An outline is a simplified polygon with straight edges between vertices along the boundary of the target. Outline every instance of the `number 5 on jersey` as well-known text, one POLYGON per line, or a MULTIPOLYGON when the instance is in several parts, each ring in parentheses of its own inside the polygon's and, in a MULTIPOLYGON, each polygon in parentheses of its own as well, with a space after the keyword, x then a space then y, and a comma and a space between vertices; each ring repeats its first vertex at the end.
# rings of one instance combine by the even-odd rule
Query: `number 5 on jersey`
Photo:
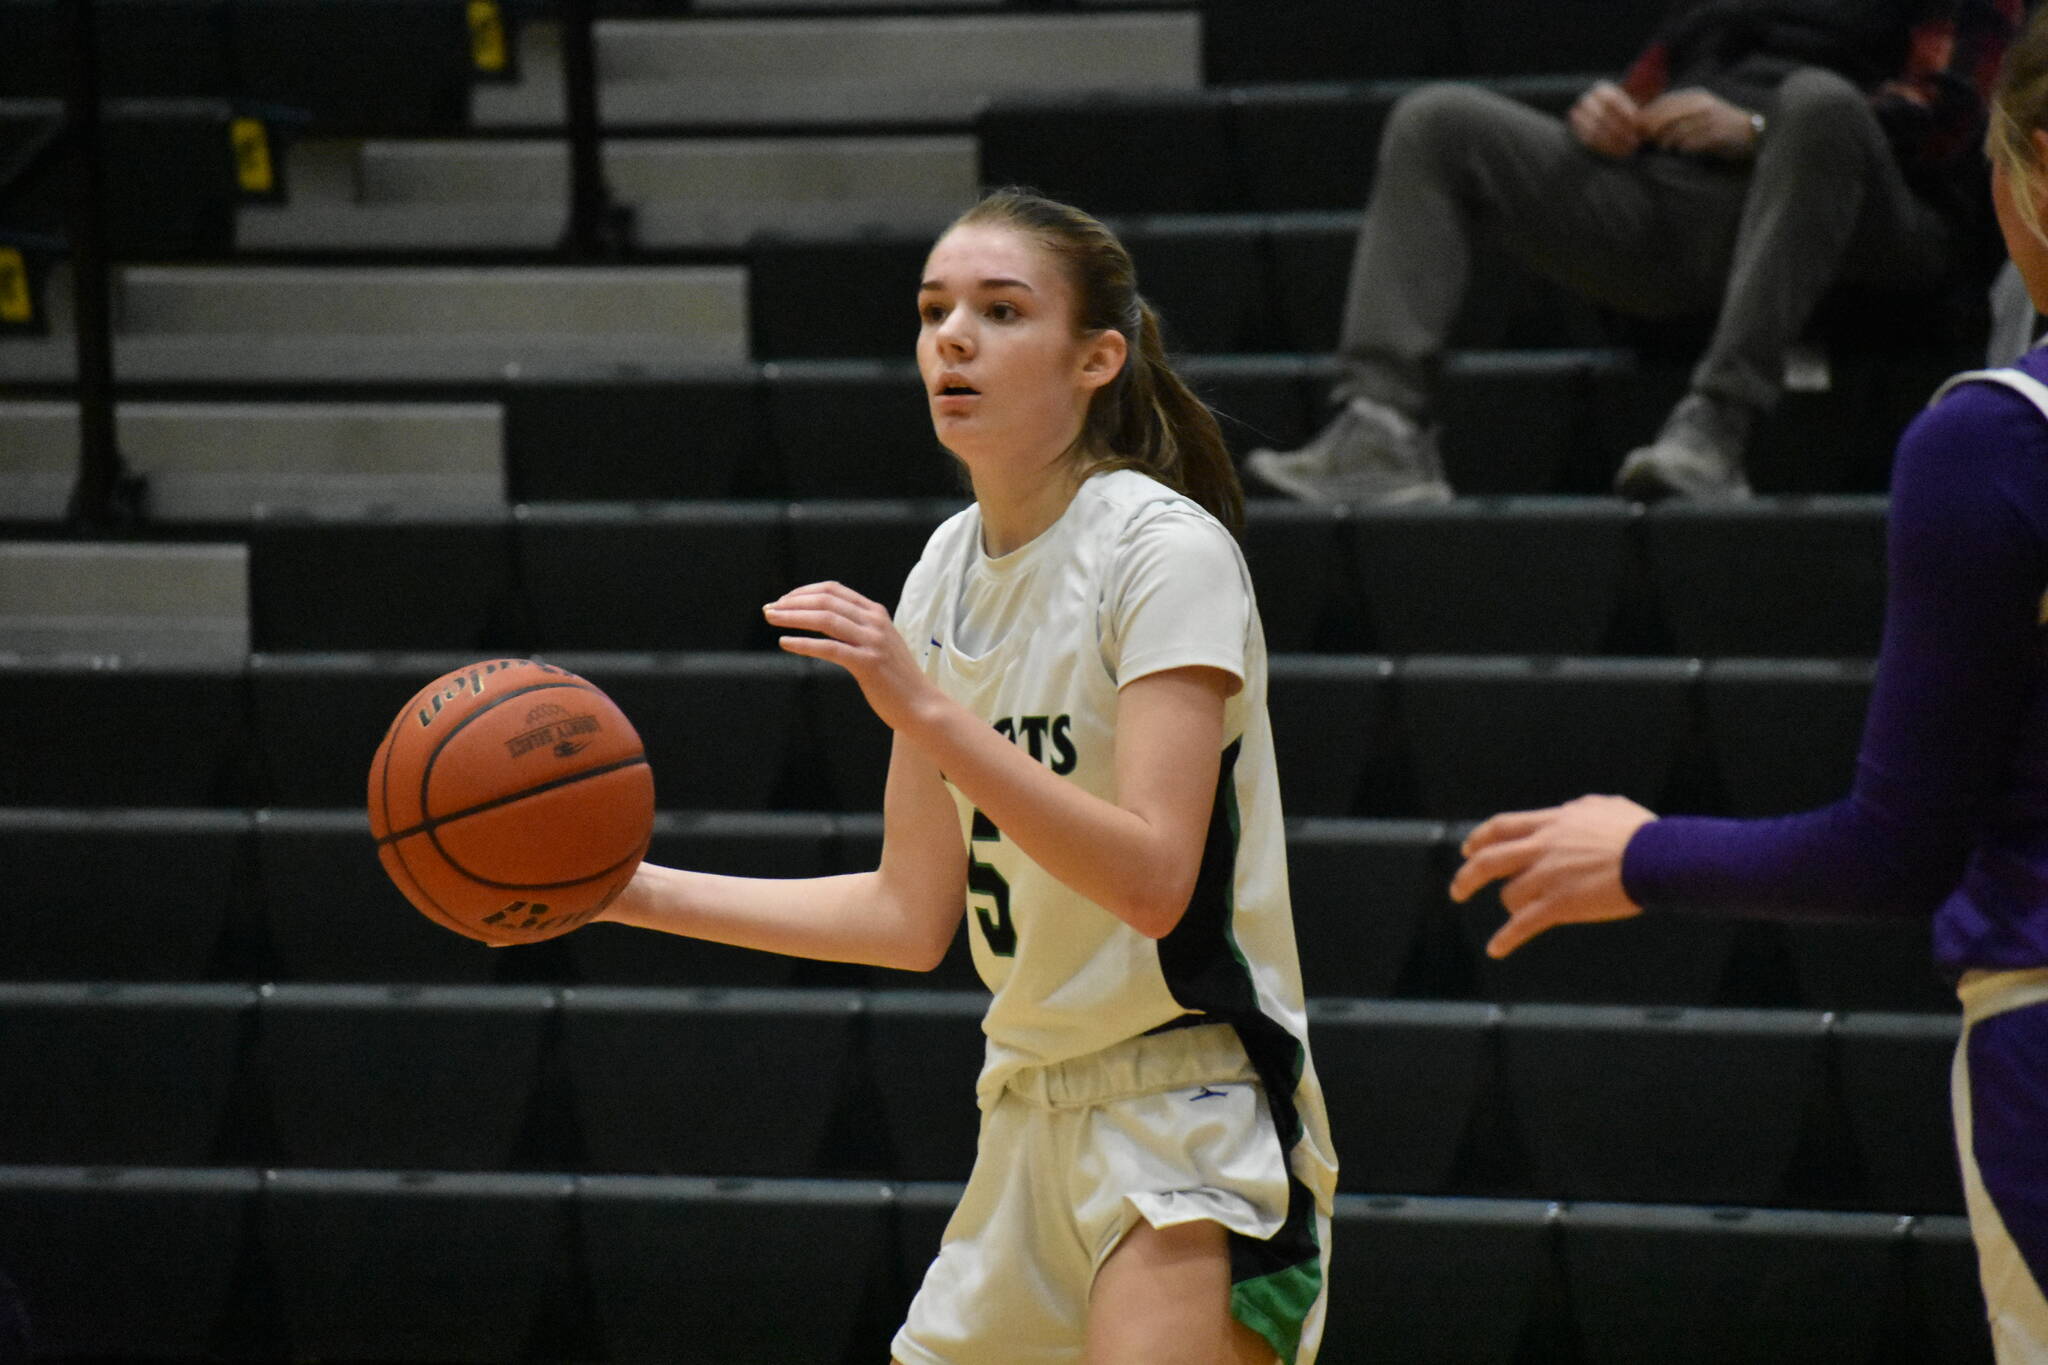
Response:
POLYGON ((976 845, 998 842, 1001 837, 999 829, 977 809, 972 819, 968 884, 971 907, 991 953, 1003 957, 1015 956, 1017 936, 1010 910, 1010 889, 1007 882, 995 868, 976 857, 976 845), (992 908, 976 903, 974 897, 985 897, 992 908))

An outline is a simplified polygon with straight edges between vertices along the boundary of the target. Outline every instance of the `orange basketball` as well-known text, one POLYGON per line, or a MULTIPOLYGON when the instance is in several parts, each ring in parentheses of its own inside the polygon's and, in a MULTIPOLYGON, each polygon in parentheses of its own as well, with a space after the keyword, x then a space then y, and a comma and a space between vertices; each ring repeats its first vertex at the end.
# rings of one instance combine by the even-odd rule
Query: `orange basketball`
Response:
POLYGON ((532 943, 567 932, 590 920, 623 888, 647 851, 654 816, 653 780, 638 734, 617 706, 595 685, 562 669, 534 661, 507 659, 473 663, 431 682, 400 711, 377 751, 368 776, 369 815, 381 862, 397 886, 419 910, 450 929, 494 945, 532 943))

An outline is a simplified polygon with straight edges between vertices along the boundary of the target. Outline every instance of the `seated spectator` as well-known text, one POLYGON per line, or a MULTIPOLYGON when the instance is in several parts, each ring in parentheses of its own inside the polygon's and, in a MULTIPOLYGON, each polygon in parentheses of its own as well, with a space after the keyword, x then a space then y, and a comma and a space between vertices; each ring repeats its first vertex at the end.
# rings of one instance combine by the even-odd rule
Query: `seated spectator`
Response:
POLYGON ((1623 460, 1615 488, 1631 498, 1748 496, 1744 455, 1752 431, 1780 394, 1785 357, 1823 293, 1838 279, 1934 288, 1990 240, 1981 149, 1986 94, 2019 18, 2021 0, 1693 0, 1676 9, 1619 83, 1594 84, 1562 120, 1469 84, 1432 84, 1405 95, 1389 116, 1356 253, 1339 343, 1345 374, 1332 395, 1342 406, 1334 421, 1299 451, 1254 451, 1247 465, 1263 482, 1302 500, 1361 503, 1431 502, 1448 498, 1431 411, 1437 372, 1477 251, 1504 252, 1592 301, 1635 316, 1714 312, 1713 338, 1661 432, 1623 460))

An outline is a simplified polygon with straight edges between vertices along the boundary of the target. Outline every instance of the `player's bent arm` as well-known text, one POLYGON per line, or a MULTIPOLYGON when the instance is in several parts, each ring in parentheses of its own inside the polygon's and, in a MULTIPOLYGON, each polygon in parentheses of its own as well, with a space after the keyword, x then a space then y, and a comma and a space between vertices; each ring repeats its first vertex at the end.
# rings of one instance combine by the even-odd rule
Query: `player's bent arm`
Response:
POLYGON ((784 955, 929 971, 943 958, 965 910, 967 862, 956 811, 936 768, 899 740, 893 749, 885 797, 885 836, 881 864, 875 871, 820 878, 790 879, 735 877, 643 864, 628 887, 599 918, 784 955))
POLYGON ((1152 938, 1162 938, 1178 924, 1195 887, 1220 771, 1225 699, 1240 685, 1234 676, 1218 668, 1182 667, 1140 677, 1119 690, 1115 724, 1117 799, 1108 802, 1061 778, 963 707, 934 691, 898 731, 918 746, 1003 834, 1052 876, 1152 938))

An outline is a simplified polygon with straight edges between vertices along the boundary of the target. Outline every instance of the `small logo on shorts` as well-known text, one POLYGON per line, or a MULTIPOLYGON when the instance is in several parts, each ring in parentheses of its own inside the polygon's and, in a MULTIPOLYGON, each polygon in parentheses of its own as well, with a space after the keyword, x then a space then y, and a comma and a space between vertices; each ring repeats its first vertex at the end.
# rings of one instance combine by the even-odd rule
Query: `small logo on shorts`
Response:
POLYGON ((1191 1102, 1214 1098, 1227 1098, 1227 1092, 1216 1090, 1204 1084, 1195 1094, 1189 1097, 1191 1102))

